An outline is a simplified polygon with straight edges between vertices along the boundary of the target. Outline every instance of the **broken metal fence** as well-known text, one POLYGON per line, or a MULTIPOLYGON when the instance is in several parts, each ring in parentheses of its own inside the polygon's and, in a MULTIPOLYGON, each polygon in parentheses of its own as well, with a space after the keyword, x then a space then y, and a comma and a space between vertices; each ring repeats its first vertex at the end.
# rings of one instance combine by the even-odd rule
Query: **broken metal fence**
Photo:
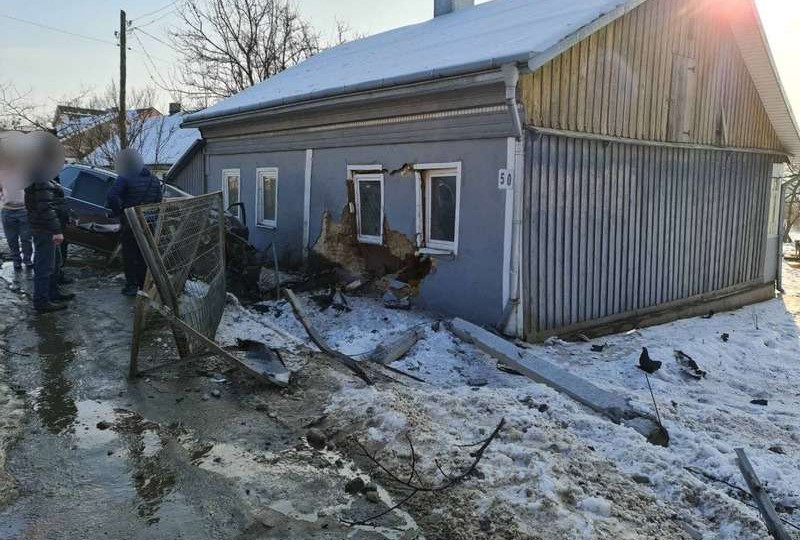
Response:
POLYGON ((225 253, 225 220, 222 193, 215 193, 197 197, 173 200, 127 209, 125 217, 135 237, 148 267, 145 287, 136 302, 130 364, 131 376, 138 374, 140 345, 152 311, 156 311, 170 322, 180 358, 185 359, 198 354, 204 350, 229 355, 213 341, 224 311, 226 302, 225 253))

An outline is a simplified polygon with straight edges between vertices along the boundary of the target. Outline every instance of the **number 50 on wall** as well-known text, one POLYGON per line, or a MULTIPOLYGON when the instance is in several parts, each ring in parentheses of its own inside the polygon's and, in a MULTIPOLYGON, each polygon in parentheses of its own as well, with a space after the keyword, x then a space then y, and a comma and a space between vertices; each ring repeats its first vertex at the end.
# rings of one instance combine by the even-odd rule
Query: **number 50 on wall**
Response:
POLYGON ((514 186, 514 175, 512 170, 508 169, 500 169, 498 177, 498 188, 501 190, 512 190, 514 186))

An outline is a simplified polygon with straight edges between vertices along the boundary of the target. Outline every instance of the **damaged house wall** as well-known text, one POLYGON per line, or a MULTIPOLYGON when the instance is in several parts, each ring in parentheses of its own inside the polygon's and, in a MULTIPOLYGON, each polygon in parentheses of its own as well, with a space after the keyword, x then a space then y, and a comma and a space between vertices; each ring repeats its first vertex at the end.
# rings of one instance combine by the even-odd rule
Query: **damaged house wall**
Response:
MULTIPOLYGON (((328 237, 322 234, 325 226, 341 230, 343 211, 345 219, 344 228, 355 228, 355 216, 349 213, 348 189, 345 181, 348 165, 381 165, 384 170, 384 243, 399 260, 408 255, 408 247, 415 244, 416 226, 416 178, 414 174, 390 173, 408 164, 426 164, 462 162, 458 255, 432 256, 432 270, 421 282, 417 306, 445 313, 459 313, 476 322, 490 324, 498 321, 502 313, 502 268, 505 195, 497 187, 497 171, 506 164, 507 142, 505 138, 452 141, 429 143, 380 145, 314 150, 311 210, 311 244, 328 237)), ((362 252, 369 254, 375 246, 359 243, 362 252)), ((331 249, 314 246, 318 252, 331 249)))
POLYGON ((416 198, 414 174, 389 173, 407 164, 462 163, 458 255, 433 256, 418 263, 412 270, 423 277, 415 305, 447 314, 456 314, 482 324, 496 324, 502 313, 502 279, 505 196, 497 187, 497 171, 506 166, 507 140, 512 128, 506 111, 384 126, 270 135, 262 134, 226 138, 208 137, 208 191, 221 189, 222 170, 240 169, 242 200, 247 208, 252 242, 258 248, 265 249, 276 236, 279 256, 283 265, 299 266, 302 261, 305 165, 306 149, 313 149, 309 240, 313 260, 318 256, 372 276, 405 268, 413 261, 416 244, 416 198), (349 210, 348 166, 379 164, 386 170, 384 180, 384 247, 356 242, 355 217, 349 210), (279 170, 278 207, 278 228, 274 231, 255 226, 256 168, 276 166, 279 170))

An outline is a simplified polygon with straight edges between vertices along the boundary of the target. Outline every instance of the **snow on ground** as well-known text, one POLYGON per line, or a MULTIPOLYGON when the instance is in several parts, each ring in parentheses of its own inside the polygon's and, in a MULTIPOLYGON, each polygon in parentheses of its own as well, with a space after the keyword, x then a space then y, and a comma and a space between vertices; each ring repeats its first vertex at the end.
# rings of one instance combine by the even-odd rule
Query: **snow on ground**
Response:
MULTIPOLYGON (((532 351, 602 387, 631 397, 636 408, 653 409, 644 375, 635 367, 642 347, 648 347, 651 357, 665 364, 651 379, 661 416, 671 435, 670 448, 653 447, 631 429, 615 425, 553 390, 522 377, 500 372, 492 359, 451 335, 434 315, 413 311, 390 311, 371 298, 350 298, 351 312, 322 311, 306 296, 302 297, 315 327, 338 349, 351 356, 371 351, 379 342, 415 325, 424 331, 424 338, 395 366, 427 380, 427 385, 382 385, 370 388, 344 378, 344 389, 332 396, 328 411, 342 429, 353 430, 368 447, 382 450, 390 466, 401 469, 408 462, 407 432, 421 459, 421 471, 429 478, 444 479, 433 461, 437 457, 451 468, 471 460, 458 445, 482 440, 504 416, 509 422, 480 465, 481 478, 426 507, 447 527, 462 527, 482 520, 505 538, 694 538, 752 540, 768 536, 757 511, 745 505, 735 490, 687 471, 688 466, 735 485, 745 486, 735 462, 734 448, 744 447, 774 501, 785 511, 794 508, 796 514, 783 516, 800 523, 800 318, 800 265, 784 265, 785 297, 732 312, 682 321, 597 340, 591 344, 554 341, 549 345, 532 346, 532 351), (675 349, 690 355, 709 374, 701 382, 683 376, 674 357, 675 349), (607 344, 602 352, 591 352, 592 345, 607 344), (754 398, 767 400, 767 406, 752 404, 754 398)), ((239 337, 262 339, 278 347, 290 343, 265 324, 308 341, 287 303, 266 303, 270 311, 262 314, 236 306, 227 311, 219 335, 223 342, 239 337)))

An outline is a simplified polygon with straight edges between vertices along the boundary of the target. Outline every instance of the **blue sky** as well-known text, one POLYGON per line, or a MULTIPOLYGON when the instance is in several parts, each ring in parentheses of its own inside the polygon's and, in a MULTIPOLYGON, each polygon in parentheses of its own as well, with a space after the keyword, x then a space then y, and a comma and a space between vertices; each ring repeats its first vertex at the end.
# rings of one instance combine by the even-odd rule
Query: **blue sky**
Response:
MULTIPOLYGON (((135 25, 153 22, 144 29, 161 38, 165 38, 168 27, 177 21, 168 8, 153 16, 142 16, 168 5, 167 0, 3 0, 0 4, 0 80, 12 80, 20 89, 31 90, 38 101, 51 105, 60 98, 76 95, 83 88, 103 89, 118 73, 118 51, 114 44, 120 9, 125 9, 135 25), (105 43, 62 34, 5 18, 1 15, 17 17, 97 38, 105 43)), ((399 26, 425 20, 431 17, 433 0, 295 0, 300 10, 324 34, 333 36, 337 20, 347 22, 354 31, 369 34, 399 26)), ((781 74, 796 111, 800 110, 800 0, 758 0, 781 74)), ((129 45, 134 48, 129 57, 129 81, 132 86, 150 85, 150 77, 146 68, 148 61, 142 50, 144 46, 160 69, 168 69, 175 56, 169 48, 142 34, 142 45, 133 38, 129 45)), ((169 96, 161 95, 157 107, 165 109, 169 96)))

